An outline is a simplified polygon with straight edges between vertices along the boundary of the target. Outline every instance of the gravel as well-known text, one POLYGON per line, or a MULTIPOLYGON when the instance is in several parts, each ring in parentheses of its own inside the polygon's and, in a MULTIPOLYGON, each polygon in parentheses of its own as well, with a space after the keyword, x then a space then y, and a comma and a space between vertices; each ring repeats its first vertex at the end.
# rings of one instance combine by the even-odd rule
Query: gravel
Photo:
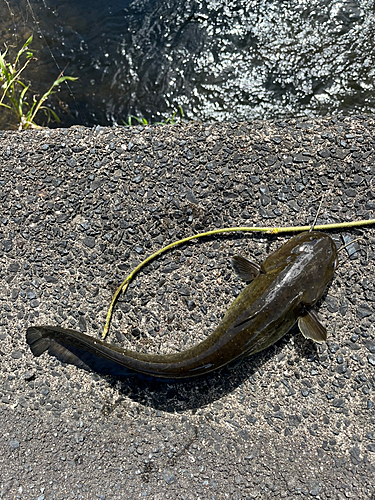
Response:
MULTIPOLYGON (((375 343, 374 228, 330 232, 338 246, 359 237, 363 238, 340 253, 340 264, 330 287, 318 307, 328 331, 328 342, 319 346, 303 338, 296 329, 266 351, 207 376, 184 382, 160 381, 134 375, 122 376, 85 372, 47 355, 34 359, 24 339, 27 326, 53 324, 79 329, 99 338, 112 294, 130 271, 150 253, 182 237, 220 227, 253 225, 274 226, 311 224, 323 194, 318 224, 375 217, 375 119, 359 117, 302 121, 211 124, 190 123, 180 126, 44 130, 0 133, 0 281, 0 421, 0 499, 156 499, 371 498, 374 492, 375 454, 375 343)), ((207 238, 176 248, 152 262, 135 279, 116 307, 108 341, 139 351, 167 353, 191 347, 212 332, 231 303, 245 285, 232 274, 228 259, 238 253, 260 261, 289 238, 285 236, 237 233, 207 238)))

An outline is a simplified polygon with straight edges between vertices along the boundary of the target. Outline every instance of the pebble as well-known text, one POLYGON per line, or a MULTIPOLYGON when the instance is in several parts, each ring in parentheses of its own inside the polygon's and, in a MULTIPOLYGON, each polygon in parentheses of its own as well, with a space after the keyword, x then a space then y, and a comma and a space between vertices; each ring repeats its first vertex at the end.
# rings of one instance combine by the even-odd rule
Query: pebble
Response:
POLYGON ((356 313, 358 318, 360 319, 364 319, 364 318, 372 315, 373 311, 372 308, 366 303, 364 302, 357 308, 356 313))
POLYGON ((35 377, 36 373, 34 370, 29 370, 24 373, 24 378, 26 381, 30 381, 31 380, 35 377))
POLYGON ((95 240, 95 238, 90 236, 88 236, 83 239, 83 243, 88 247, 90 248, 94 248, 96 243, 95 240))
POLYGON ((12 250, 13 246, 12 241, 8 240, 3 240, 2 243, 3 250, 6 252, 10 252, 12 250))
POLYGON ((14 359, 21 359, 23 355, 23 354, 20 350, 16 350, 11 353, 11 357, 14 359))
POLYGON ((12 439, 11 441, 10 439, 9 445, 12 450, 15 450, 19 448, 20 444, 18 440, 14 439, 12 439))

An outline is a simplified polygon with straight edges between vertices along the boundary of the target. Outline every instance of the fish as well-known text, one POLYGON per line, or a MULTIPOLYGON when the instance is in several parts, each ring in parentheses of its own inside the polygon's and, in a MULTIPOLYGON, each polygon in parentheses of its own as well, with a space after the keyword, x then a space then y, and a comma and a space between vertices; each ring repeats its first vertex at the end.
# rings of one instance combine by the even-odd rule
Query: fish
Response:
POLYGON ((101 362, 109 362, 117 366, 152 377, 168 379, 185 379, 203 375, 266 349, 280 339, 296 324, 305 338, 321 343, 327 339, 327 331, 313 308, 323 295, 334 274, 338 259, 336 246, 331 237, 323 232, 311 230, 293 237, 272 253, 260 264, 242 256, 236 255, 230 260, 236 276, 249 282, 233 302, 215 331, 204 340, 191 348, 180 352, 168 354, 148 354, 121 348, 77 331, 56 326, 32 326, 27 329, 26 340, 33 354, 38 357, 46 351, 60 360, 90 371, 93 357, 101 362))

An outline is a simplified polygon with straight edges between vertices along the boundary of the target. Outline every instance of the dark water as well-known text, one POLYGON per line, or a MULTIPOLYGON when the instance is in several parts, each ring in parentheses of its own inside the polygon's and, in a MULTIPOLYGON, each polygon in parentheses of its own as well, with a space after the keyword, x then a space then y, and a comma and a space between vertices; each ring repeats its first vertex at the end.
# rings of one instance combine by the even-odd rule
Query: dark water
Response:
POLYGON ((35 88, 46 89, 59 73, 56 62, 61 69, 67 66, 66 74, 78 76, 79 80, 71 84, 72 95, 65 85, 52 101, 65 125, 80 123, 87 125, 120 123, 131 114, 153 121, 168 116, 181 104, 188 119, 219 120, 295 117, 344 113, 375 112, 375 30, 374 1, 292 0, 286 1, 230 0, 226 1, 82 0, 0 0, 0 31, 3 41, 19 46, 33 32, 38 61, 29 74, 35 88), (69 114, 62 111, 63 102, 69 106, 69 114))

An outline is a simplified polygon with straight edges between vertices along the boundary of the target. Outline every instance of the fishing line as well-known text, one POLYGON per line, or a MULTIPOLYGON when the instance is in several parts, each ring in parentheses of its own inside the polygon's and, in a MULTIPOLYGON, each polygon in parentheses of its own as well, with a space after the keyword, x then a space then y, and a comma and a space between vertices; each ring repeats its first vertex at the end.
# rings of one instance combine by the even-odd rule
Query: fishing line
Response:
MULTIPOLYGON (((62 70, 55 57, 46 39, 38 21, 31 5, 30 0, 26 0, 27 4, 29 8, 34 22, 37 27, 40 34, 44 42, 47 47, 52 58, 61 76, 65 72, 66 67, 62 70)), ((77 112, 80 119, 83 123, 83 120, 80 112, 78 103, 75 97, 71 87, 66 79, 65 83, 72 98, 76 107, 77 112)), ((43 2, 44 6, 47 7, 45 3, 43 2)), ((4 1, 7 2, 7 0, 4 1)))
POLYGON ((323 201, 324 196, 322 195, 318 209, 316 213, 315 218, 312 225, 311 226, 309 232, 312 232, 317 221, 318 216, 320 212, 320 211, 323 201))
MULTIPOLYGON (((359 237, 340 247, 337 251, 339 252, 353 244, 358 241, 364 241, 364 242, 367 246, 367 241, 363 238, 359 237)), ((354 250, 356 251, 352 253, 356 253, 357 251, 358 250, 354 250)))
MULTIPOLYGON (((350 253, 348 249, 348 256, 349 258, 353 255, 360 252, 360 249, 357 250, 354 245, 355 242, 359 241, 363 241, 366 246, 366 261, 368 261, 368 244, 367 240, 364 239, 366 238, 359 237, 342 246, 337 250, 338 253, 342 251, 344 249, 353 245, 353 247, 354 251, 350 253)), ((339 267, 340 263, 339 264, 337 267, 339 267)))

